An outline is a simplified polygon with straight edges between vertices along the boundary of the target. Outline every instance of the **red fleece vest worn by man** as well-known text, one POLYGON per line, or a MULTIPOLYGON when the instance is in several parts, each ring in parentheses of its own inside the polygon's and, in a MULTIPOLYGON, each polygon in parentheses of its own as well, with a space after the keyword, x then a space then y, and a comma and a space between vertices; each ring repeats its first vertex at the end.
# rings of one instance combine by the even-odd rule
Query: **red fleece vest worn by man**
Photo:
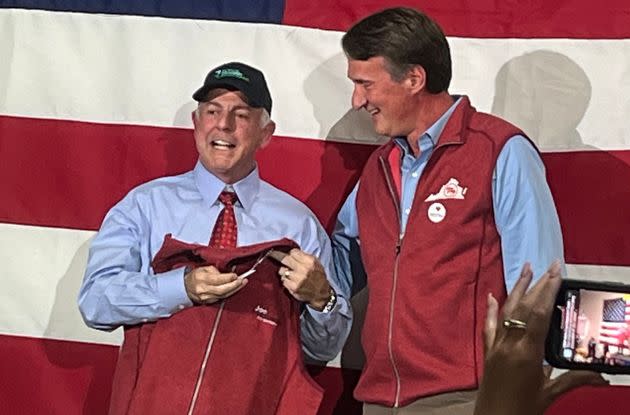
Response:
POLYGON ((491 115, 476 112, 464 96, 447 123, 427 163, 417 187, 404 236, 400 236, 400 155, 398 147, 391 141, 376 151, 368 161, 361 176, 357 200, 357 206, 362 259, 368 276, 369 298, 362 337, 366 361, 355 395, 359 400, 389 406, 404 406, 422 397, 451 391, 477 388, 483 365, 482 331, 486 307, 487 294, 491 291, 501 303, 505 295, 500 239, 495 226, 492 193, 492 177, 498 155, 509 138, 522 132, 508 123, 491 115))
MULTIPOLYGON (((231 297, 211 305, 190 307, 162 320, 125 328, 125 336, 116 370, 109 414, 193 414, 197 415, 250 414, 267 415, 316 414, 323 395, 322 390, 307 374, 303 365, 300 337, 300 304, 285 291, 277 274, 279 264, 268 258, 260 263, 244 288, 231 297)), ((179 267, 213 265, 223 272, 244 273, 263 255, 271 249, 287 252, 297 245, 288 239, 245 247, 221 249, 180 242, 167 235, 162 247, 152 262, 153 271, 160 273, 179 267)))

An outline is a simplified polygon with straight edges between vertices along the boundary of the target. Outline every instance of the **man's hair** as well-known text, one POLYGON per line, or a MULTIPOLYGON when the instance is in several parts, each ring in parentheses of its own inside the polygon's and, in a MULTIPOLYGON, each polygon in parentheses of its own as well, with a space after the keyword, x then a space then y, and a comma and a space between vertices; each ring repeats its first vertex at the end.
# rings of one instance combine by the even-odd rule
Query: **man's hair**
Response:
MULTIPOLYGON (((271 118, 269 113, 265 108, 261 108, 260 123, 260 127, 263 128, 268 125, 270 121, 271 123, 271 118)), ((195 109, 194 114, 196 119, 199 120, 200 116, 200 107, 206 102, 199 102, 196 108, 195 109)))
POLYGON ((264 127, 271 122, 271 118, 269 112, 265 109, 263 107, 260 119, 261 127, 264 127))
POLYGON ((409 8, 398 7, 387 9, 367 17, 356 23, 342 38, 342 47, 348 58, 355 60, 365 60, 379 56, 385 58, 387 65, 387 69, 393 79, 397 81, 402 80, 411 68, 416 65, 422 66, 426 74, 426 86, 428 91, 432 93, 447 91, 452 75, 450 49, 444 33, 436 23, 422 12, 409 8))

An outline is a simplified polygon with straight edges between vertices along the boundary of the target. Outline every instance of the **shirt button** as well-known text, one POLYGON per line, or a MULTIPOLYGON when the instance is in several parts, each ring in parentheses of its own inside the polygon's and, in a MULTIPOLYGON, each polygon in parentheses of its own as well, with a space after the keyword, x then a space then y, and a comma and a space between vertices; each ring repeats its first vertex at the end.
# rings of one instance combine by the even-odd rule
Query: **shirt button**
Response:
POLYGON ((408 209, 405 209, 405 214, 408 215, 409 215, 410 211, 410 208, 406 208, 408 209))
POLYGON ((418 176, 418 172, 414 172, 410 175, 414 178, 417 178, 418 176))
POLYGON ((184 305, 180 304, 178 307, 179 310, 183 310, 185 307, 184 305))
POLYGON ((143 319, 142 320, 143 323, 147 323, 149 320, 145 318, 143 319))

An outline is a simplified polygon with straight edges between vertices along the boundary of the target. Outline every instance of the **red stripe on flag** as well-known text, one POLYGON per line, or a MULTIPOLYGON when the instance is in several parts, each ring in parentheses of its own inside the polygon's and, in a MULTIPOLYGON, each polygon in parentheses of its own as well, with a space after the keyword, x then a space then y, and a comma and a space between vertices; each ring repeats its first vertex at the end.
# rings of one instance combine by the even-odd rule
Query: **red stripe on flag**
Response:
MULTIPOLYGON (((105 212, 134 186, 156 177, 186 171, 192 167, 196 158, 190 130, 182 129, 100 124, 12 117, 0 117, 0 145, 4 160, 0 168, 0 193, 7 196, 0 207, 0 222, 92 230, 98 228, 105 212)), ((584 264, 630 265, 630 239, 626 235, 630 222, 626 209, 630 204, 630 151, 543 153, 549 181, 559 213, 563 230, 567 263, 584 264)), ((362 165, 375 147, 366 145, 344 144, 321 141, 277 137, 259 156, 261 175, 272 183, 306 202, 330 231, 337 210, 356 180, 362 165)))
POLYGON ((308 205, 330 233, 333 228, 337 213, 347 195, 351 191, 358 179, 363 166, 369 156, 377 146, 369 145, 347 144, 314 140, 281 138, 276 140, 261 152, 258 158, 260 166, 261 176, 276 186, 288 192, 308 205))
MULTIPOLYGON (((0 335, 0 355, 12 357, 0 360, 0 371, 3 375, 0 381, 0 413, 27 415, 53 414, 76 415, 82 414, 105 415, 108 407, 114 369, 118 353, 118 347, 75 342, 7 336, 0 335)), ((600 412, 600 402, 607 402, 606 415, 626 415, 629 402, 626 387, 582 387, 563 396, 547 411, 545 415, 589 415, 600 412)), ((358 371, 326 367, 309 367, 309 372, 326 391, 318 415, 361 415, 361 405, 352 398, 351 394, 358 379, 358 371)))
POLYGON ((0 414, 36 415, 47 414, 105 414, 108 408, 114 369, 118 353, 118 347, 74 342, 7 336, 0 335, 0 374, 0 414))
POLYGON ((186 171, 194 162, 196 155, 190 132, 183 129, 169 129, 150 127, 98 124, 68 121, 12 117, 0 117, 0 145, 3 161, 0 167, 0 193, 10 195, 0 207, 0 221, 4 222, 90 230, 97 229, 106 211, 133 187, 145 181, 163 175, 186 171))
MULTIPOLYGON (((108 408, 114 371, 119 348, 115 346, 111 346, 65 341, 8 336, 0 335, 0 355, 12 357, 8 359, 0 359, 0 371, 3 375, 0 387, 0 413, 25 415, 54 414, 74 415, 72 414, 106 415, 108 408)), ((356 370, 309 366, 308 370, 311 375, 326 391, 318 414, 361 414, 361 405, 352 398, 352 392, 358 380, 360 372, 356 370)))
POLYGON ((630 216, 627 211, 630 204, 630 151, 585 151, 566 153, 544 153, 543 157, 547 170, 547 178, 554 197, 562 228, 567 263, 578 264, 630 265, 630 239, 627 234, 630 229, 630 216))
POLYGON ((606 387, 584 386, 570 391, 562 395, 545 411, 545 415, 591 415, 595 414, 616 415, 627 415, 630 404, 630 398, 627 391, 627 386, 610 386, 606 387), (602 402, 606 402, 604 411, 602 402))
MULTIPOLYGON (((0 222, 91 230, 98 229, 105 213, 133 187, 156 177, 181 173, 194 167, 196 156, 191 130, 184 129, 100 124, 70 121, 9 117, 0 117, 0 146, 4 160, 0 167, 0 193, 6 195, 0 209, 0 222)), ((339 206, 356 181, 362 165, 373 150, 374 146, 275 137, 271 144, 258 155, 262 177, 307 203, 322 222, 330 229, 339 206)))
POLYGON ((368 2, 358 2, 351 0, 322 0, 315 2, 307 0, 287 0, 283 22, 288 25, 345 31, 358 19, 385 8, 401 5, 413 7, 422 10, 437 21, 448 36, 483 38, 569 38, 592 39, 620 39, 630 37, 630 14, 626 0, 609 0, 605 2, 594 2, 590 0, 570 0, 561 2, 537 1, 460 0, 456 2, 439 0, 409 0, 393 3, 389 0, 372 0, 368 2))

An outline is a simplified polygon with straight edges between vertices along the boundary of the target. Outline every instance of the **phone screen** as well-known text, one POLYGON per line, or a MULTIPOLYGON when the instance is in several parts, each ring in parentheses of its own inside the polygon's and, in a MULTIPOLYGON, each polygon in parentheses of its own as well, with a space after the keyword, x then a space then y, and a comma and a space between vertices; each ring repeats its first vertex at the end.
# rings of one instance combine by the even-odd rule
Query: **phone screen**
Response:
POLYGON ((630 369, 630 294, 622 292, 607 291, 579 288, 570 288, 560 292, 561 297, 556 303, 560 314, 554 324, 560 324, 557 341, 553 342, 558 349, 554 353, 557 359, 563 360, 567 363, 626 368, 630 369))

